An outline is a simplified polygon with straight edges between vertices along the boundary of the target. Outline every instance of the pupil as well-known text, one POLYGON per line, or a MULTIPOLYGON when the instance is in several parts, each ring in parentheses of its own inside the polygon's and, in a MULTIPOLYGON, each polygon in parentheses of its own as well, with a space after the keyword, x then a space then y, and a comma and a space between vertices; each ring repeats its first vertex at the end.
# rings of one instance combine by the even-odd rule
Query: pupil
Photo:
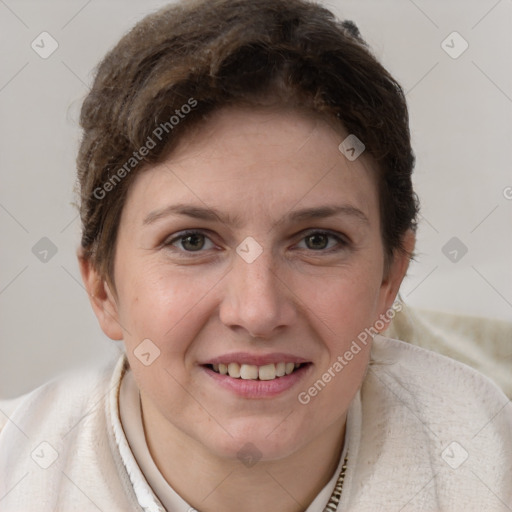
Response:
POLYGON ((203 235, 197 234, 192 234, 184 237, 182 243, 183 247, 188 250, 194 251, 199 250, 204 246, 204 239, 203 235))
POLYGON ((319 250, 319 249, 323 249, 327 246, 328 242, 328 237, 322 234, 314 234, 307 237, 306 241, 308 248, 319 250))

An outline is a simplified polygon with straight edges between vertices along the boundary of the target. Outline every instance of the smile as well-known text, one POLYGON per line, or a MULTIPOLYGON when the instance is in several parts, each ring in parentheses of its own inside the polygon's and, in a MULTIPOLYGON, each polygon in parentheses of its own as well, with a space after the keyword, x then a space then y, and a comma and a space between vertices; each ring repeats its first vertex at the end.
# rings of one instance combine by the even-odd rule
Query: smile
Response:
POLYGON ((304 365, 303 363, 281 362, 274 364, 272 363, 259 366, 251 364, 240 364, 235 361, 230 363, 223 363, 206 365, 215 372, 222 375, 227 375, 232 378, 237 379, 267 381, 272 380, 289 375, 304 365))
POLYGON ((277 396, 299 385, 313 370, 313 364, 309 362, 303 363, 283 362, 258 365, 232 362, 228 364, 222 363, 215 363, 200 365, 207 376, 212 379, 215 384, 240 397, 248 399, 269 399, 277 396))

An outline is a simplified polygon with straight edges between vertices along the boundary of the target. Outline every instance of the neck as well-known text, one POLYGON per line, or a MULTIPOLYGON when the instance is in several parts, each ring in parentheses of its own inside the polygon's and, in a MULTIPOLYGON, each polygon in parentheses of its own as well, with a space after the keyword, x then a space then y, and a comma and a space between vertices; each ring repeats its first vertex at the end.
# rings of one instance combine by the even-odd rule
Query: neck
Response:
POLYGON ((282 512, 303 512, 332 477, 339 463, 344 441, 346 414, 331 425, 310 443, 288 456, 277 460, 259 461, 253 465, 244 466, 240 460, 220 458, 214 455, 203 446, 167 424, 165 430, 159 430, 158 423, 152 421, 150 429, 144 421, 148 447, 157 467, 170 485, 184 500, 200 512, 234 511, 254 512, 264 510, 278 510, 282 512))

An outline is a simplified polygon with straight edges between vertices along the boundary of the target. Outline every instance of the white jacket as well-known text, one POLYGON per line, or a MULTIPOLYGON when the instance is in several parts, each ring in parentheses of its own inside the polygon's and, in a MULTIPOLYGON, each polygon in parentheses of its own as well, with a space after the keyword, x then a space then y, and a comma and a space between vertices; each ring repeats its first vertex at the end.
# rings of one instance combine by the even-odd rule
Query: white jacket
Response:
MULTIPOLYGON (((373 363, 349 411, 346 431, 349 461, 338 511, 412 511, 487 512, 512 510, 512 405, 503 393, 488 379, 469 367, 433 352, 392 339, 376 336, 372 350, 373 363)), ((102 367, 77 376, 57 379, 18 399, 0 403, 0 507, 0 512, 164 511, 161 505, 144 478, 130 450, 119 419, 118 396, 126 361, 124 354, 117 363, 110 361, 102 367)))

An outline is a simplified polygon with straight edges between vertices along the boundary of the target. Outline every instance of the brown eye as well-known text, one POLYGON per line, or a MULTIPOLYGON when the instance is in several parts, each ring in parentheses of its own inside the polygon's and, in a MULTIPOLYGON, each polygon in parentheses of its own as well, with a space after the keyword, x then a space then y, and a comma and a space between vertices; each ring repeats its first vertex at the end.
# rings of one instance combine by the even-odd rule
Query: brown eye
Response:
POLYGON ((298 245, 299 248, 318 252, 322 251, 326 253, 344 249, 348 246, 348 242, 341 236, 330 232, 320 231, 311 231, 304 236, 298 245))
POLYGON ((163 244, 166 246, 171 246, 185 253, 200 252, 204 252, 203 250, 213 249, 216 245, 206 235, 199 231, 192 231, 186 232, 178 233, 168 241, 163 244))
POLYGON ((326 248, 328 244, 329 240, 329 236, 325 234, 321 233, 315 233, 305 237, 306 245, 309 249, 316 250, 321 250, 326 248))
POLYGON ((184 249, 188 251, 196 251, 200 250, 204 247, 205 243, 205 237, 201 234, 196 233, 194 234, 190 234, 185 236, 181 238, 181 244, 184 249))

